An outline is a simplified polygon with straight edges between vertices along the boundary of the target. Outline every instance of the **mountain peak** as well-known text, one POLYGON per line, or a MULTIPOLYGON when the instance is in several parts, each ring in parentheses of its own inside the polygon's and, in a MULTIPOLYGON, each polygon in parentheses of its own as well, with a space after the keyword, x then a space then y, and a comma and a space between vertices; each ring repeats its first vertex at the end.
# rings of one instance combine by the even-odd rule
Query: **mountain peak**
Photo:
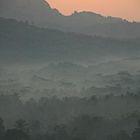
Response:
POLYGON ((39 18, 40 15, 44 15, 45 17, 44 13, 51 13, 51 8, 49 4, 44 0, 9 0, 11 1, 7 0, 2 0, 0 3, 0 16, 3 17, 11 18, 15 18, 19 20, 31 20, 37 18, 39 18))

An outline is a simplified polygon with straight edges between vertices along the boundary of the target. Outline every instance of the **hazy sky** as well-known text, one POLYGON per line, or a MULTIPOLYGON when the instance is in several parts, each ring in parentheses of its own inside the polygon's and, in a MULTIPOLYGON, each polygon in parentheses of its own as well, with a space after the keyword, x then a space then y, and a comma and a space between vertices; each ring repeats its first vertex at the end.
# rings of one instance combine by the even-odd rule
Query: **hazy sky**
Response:
POLYGON ((107 16, 108 15, 113 16, 120 17, 131 20, 135 20, 140 21, 140 0, 47 0, 51 6, 52 8, 56 8, 62 13, 66 15, 68 15, 72 13, 72 12, 76 10, 77 11, 91 11, 102 14, 107 16))

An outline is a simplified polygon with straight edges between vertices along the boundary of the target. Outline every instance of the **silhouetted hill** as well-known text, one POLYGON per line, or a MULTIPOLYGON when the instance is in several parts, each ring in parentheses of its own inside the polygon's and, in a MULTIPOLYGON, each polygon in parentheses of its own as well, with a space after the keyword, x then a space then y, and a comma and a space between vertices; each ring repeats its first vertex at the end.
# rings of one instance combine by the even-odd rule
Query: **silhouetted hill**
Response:
POLYGON ((106 17, 103 16, 95 13, 89 12, 76 12, 69 16, 64 16, 60 14, 58 10, 54 9, 52 9, 48 3, 44 0, 2 0, 0 3, 0 17, 11 18, 18 19, 16 20, 23 21, 27 21, 31 24, 36 25, 41 27, 45 27, 57 29, 64 31, 72 32, 81 33, 89 35, 94 35, 107 37, 120 38, 136 38, 140 37, 140 23, 130 22, 127 21, 120 18, 106 17))

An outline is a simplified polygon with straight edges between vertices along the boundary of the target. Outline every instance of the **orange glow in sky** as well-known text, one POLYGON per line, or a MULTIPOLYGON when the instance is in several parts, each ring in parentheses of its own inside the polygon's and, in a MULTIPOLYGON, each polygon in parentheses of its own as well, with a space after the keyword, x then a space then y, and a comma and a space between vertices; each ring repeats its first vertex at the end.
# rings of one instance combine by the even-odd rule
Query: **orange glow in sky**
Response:
POLYGON ((47 0, 51 6, 52 8, 56 8, 57 9, 62 13, 66 15, 69 15, 75 11, 91 11, 102 14, 103 15, 108 16, 112 16, 124 18, 133 21, 140 21, 140 0, 47 0))

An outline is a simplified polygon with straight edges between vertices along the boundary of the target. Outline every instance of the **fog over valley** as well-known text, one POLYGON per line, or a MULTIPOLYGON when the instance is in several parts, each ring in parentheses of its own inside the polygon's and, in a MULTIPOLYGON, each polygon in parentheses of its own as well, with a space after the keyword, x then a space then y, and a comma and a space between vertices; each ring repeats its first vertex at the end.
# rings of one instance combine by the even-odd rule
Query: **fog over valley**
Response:
POLYGON ((2 0, 0 3, 0 140, 140 140, 140 23, 136 22, 130 22, 121 18, 107 17, 91 12, 76 12, 69 16, 64 16, 56 9, 52 9, 50 5, 44 0, 2 0))

